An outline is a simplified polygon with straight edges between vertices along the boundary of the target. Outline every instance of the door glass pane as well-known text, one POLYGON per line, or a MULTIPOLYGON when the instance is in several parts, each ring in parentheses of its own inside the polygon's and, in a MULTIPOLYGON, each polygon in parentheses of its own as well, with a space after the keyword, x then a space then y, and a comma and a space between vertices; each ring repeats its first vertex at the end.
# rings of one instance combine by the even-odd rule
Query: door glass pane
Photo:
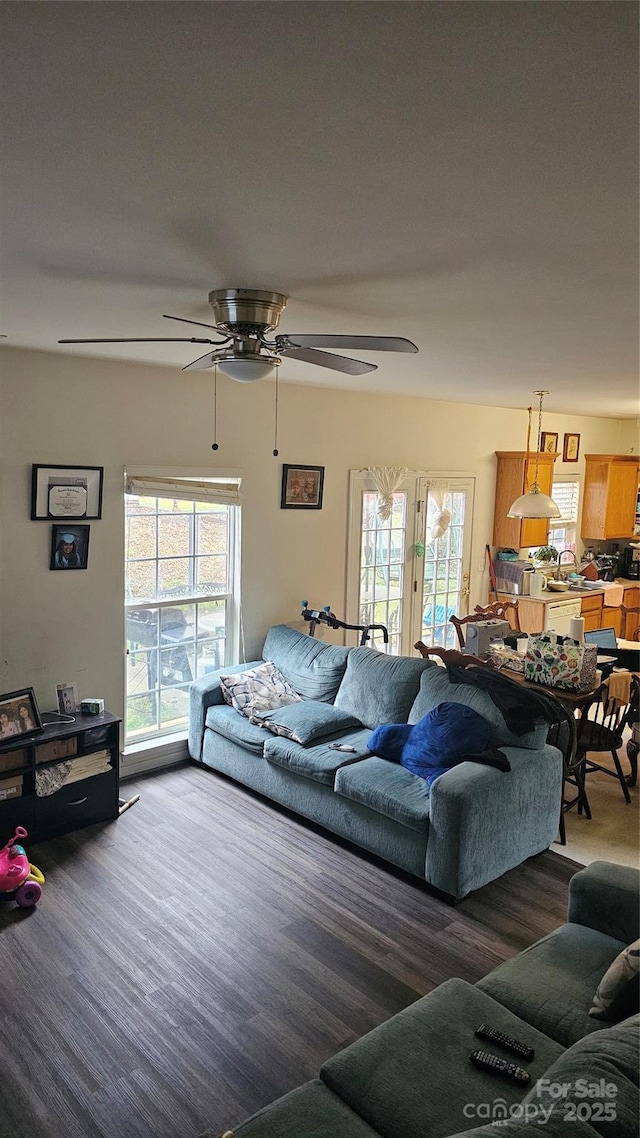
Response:
POLYGON ((362 526, 360 588, 358 608, 360 624, 381 624, 387 629, 389 638, 388 647, 384 642, 384 637, 381 631, 372 630, 369 646, 396 654, 400 652, 402 624, 404 578, 404 565, 406 554, 406 492, 398 492, 393 495, 390 518, 381 521, 378 514, 378 494, 366 490, 362 495, 362 526))
POLYGON ((444 533, 438 537, 429 537, 439 509, 432 495, 428 496, 426 520, 427 535, 423 579, 423 606, 421 638, 426 644, 452 648, 458 646, 454 627, 450 623, 450 616, 462 614, 465 609, 465 599, 463 595, 465 567, 463 561, 464 535, 467 508, 467 490, 454 490, 444 493, 443 508, 450 511, 451 521, 444 533))

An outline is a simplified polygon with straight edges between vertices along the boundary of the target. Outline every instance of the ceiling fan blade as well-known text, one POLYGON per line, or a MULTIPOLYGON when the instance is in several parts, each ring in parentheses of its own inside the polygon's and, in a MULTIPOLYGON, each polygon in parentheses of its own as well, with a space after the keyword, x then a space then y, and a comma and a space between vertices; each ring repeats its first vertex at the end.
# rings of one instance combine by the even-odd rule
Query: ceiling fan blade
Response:
POLYGON ((302 347, 341 348, 369 351, 390 351, 412 353, 418 353, 418 348, 414 343, 404 337, 332 335, 287 333, 286 339, 302 347))
POLYGON ((350 375, 358 375, 377 370, 377 365, 371 364, 311 348, 301 347, 285 348, 278 348, 279 352, 287 358, 293 358, 321 366, 350 375))
POLYGON ((198 370, 205 370, 212 367, 218 358, 220 353, 216 352, 209 352, 182 368, 181 371, 198 370))
POLYGON ((183 338, 171 337, 162 338, 156 337, 151 338, 125 338, 93 339, 60 339, 57 343, 64 344, 119 343, 150 342, 183 342, 207 344, 214 344, 217 342, 208 339, 181 337, 183 338))

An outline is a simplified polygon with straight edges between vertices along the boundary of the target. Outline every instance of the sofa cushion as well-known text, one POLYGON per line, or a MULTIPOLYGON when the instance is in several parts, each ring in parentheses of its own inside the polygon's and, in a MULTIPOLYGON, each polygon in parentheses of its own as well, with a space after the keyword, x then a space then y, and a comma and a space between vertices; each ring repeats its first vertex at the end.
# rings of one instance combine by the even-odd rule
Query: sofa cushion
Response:
MULTIPOLYGON (((334 1094, 321 1081, 316 1079, 294 1090, 256 1113, 231 1132, 233 1138, 339 1138, 377 1138, 377 1133, 334 1094)), ((220 1138, 220 1129, 208 1131, 199 1138, 220 1138)))
POLYGON ((605 934, 581 925, 565 924, 512 959, 502 964, 477 983, 479 988, 565 1046, 569 1046, 585 1035, 603 1028, 602 1022, 589 1017, 594 992, 604 972, 625 946, 605 934))
POLYGON ((356 728, 361 729, 362 725, 356 717, 328 703, 315 700, 306 700, 280 708, 262 717, 260 725, 273 734, 291 739, 304 746, 310 745, 324 738, 356 728))
POLYGON ((317 745, 304 747, 293 741, 283 738, 267 735, 264 744, 264 757, 270 762, 303 777, 333 786, 336 772, 344 766, 359 761, 368 754, 369 730, 362 729, 340 735, 338 742, 355 747, 355 752, 346 752, 333 749, 328 745, 331 740, 321 741, 317 745))
POLYGON ((474 1032, 484 1022, 533 1046, 536 1056, 527 1066, 534 1081, 560 1056, 562 1048, 465 981, 452 978, 326 1062, 321 1069, 321 1080, 385 1138, 441 1138, 469 1128, 473 1115, 468 1114, 468 1104, 490 1103, 499 1096, 508 1106, 521 1101, 523 1088, 473 1067, 468 1056, 481 1045, 474 1032))
POLYGON ((418 832, 425 832, 429 825, 429 803, 424 780, 399 765, 384 759, 373 756, 355 764, 341 767, 336 774, 335 791, 344 797, 361 804, 418 832))
POLYGON ((266 661, 257 667, 240 673, 228 674, 220 674, 220 685, 224 700, 252 721, 256 721, 254 716, 294 703, 301 702, 301 698, 288 682, 272 661, 266 661))
POLYGON ((564 1122, 567 1134, 573 1133, 574 1119, 584 1117, 598 1134, 618 1138, 638 1138, 638 1097, 640 1054, 640 1017, 636 1015, 619 1024, 582 1039, 566 1050, 546 1072, 543 1079, 527 1093, 522 1106, 530 1104, 544 1109, 547 1114, 564 1122))
POLYGON ((540 749, 545 743, 548 732, 548 724, 540 724, 533 732, 520 736, 509 730, 499 709, 487 693, 467 684, 452 684, 444 667, 436 666, 423 674, 420 681, 420 689, 408 715, 408 722, 414 724, 443 702, 459 702, 475 710, 488 721, 491 727, 489 742, 493 747, 508 746, 522 747, 528 749, 540 749))
POLYGON ((640 970, 640 940, 637 940, 622 951, 611 964, 602 978, 595 993, 593 1003, 589 1013, 592 1017, 606 1020, 614 1023, 638 1011, 638 982, 640 970))
POLYGON ((383 724, 406 722, 409 713, 419 689, 421 675, 427 670, 435 670, 437 666, 431 660, 387 655, 370 648, 363 647, 350 650, 346 672, 335 699, 335 706, 356 715, 365 726, 373 728, 383 724))
POLYGON ((276 625, 269 630, 263 648, 263 657, 273 661, 291 685, 302 698, 333 702, 343 677, 351 649, 325 643, 286 625, 276 625))
POLYGON ((205 726, 220 735, 258 755, 262 757, 266 734, 260 727, 253 724, 244 716, 231 707, 224 705, 211 706, 206 712, 205 726))

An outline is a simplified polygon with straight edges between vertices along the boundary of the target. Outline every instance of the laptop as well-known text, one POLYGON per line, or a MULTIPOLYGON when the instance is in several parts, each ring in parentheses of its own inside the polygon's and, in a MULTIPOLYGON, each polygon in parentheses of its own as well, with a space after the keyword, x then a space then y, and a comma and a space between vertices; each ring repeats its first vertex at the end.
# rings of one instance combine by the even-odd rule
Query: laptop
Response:
POLYGON ((596 644, 599 648, 617 650, 617 640, 614 627, 610 627, 591 631, 585 631, 584 636, 584 640, 585 644, 596 644))

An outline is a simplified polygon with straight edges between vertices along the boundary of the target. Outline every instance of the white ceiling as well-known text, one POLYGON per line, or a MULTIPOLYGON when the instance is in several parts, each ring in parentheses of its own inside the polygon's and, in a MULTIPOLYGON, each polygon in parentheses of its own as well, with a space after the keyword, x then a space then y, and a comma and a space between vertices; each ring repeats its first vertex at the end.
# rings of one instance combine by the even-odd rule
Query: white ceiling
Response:
POLYGON ((637 3, 556 2, 283 2, 115 2, 80 1, 0 4, 3 105, 1 327, 12 345, 166 364, 179 369, 204 351, 199 345, 169 344, 57 348, 58 337, 189 335, 190 330, 161 319, 163 311, 207 322, 210 288, 249 287, 283 292, 290 298, 278 331, 405 335, 417 343, 420 355, 369 357, 380 369, 357 380, 288 359, 281 368, 281 380, 524 408, 540 386, 552 391, 544 406, 551 410, 618 416, 638 414, 637 3))

